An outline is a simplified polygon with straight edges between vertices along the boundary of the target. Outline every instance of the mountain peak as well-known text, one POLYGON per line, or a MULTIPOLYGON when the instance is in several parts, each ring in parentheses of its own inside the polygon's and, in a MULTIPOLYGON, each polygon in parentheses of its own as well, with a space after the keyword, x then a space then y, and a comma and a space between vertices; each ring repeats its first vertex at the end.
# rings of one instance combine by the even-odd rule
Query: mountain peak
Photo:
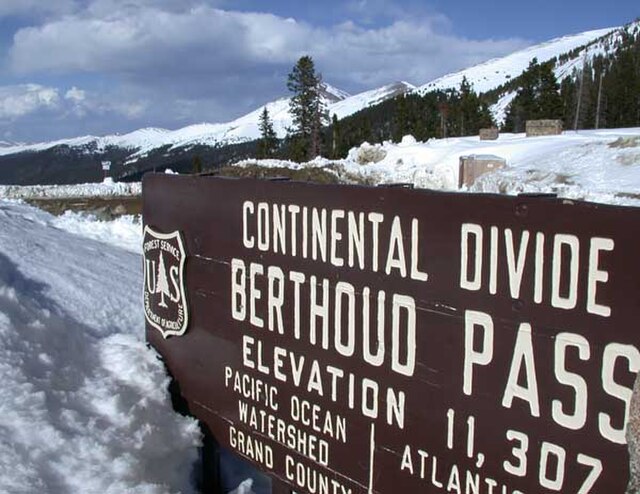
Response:
POLYGON ((386 85, 382 87, 389 91, 394 91, 398 93, 401 93, 417 89, 416 86, 406 81, 396 81, 386 85))
POLYGON ((350 97, 350 94, 342 90, 328 84, 323 81, 320 86, 320 95, 330 103, 333 103, 344 100, 350 97))
MULTIPOLYGON (((222 123, 206 123, 196 124, 174 130, 169 130, 151 127, 141 129, 122 135, 113 135, 101 137, 88 136, 30 145, 13 145, 0 143, 0 156, 10 155, 27 151, 41 151, 58 146, 79 147, 94 144, 97 150, 103 150, 109 147, 127 149, 129 154, 126 162, 131 163, 157 149, 166 147, 170 150, 185 149, 195 146, 216 146, 251 141, 260 137, 259 120, 264 108, 268 109, 276 134, 280 137, 284 137, 292 123, 292 118, 289 112, 289 97, 283 97, 262 105, 257 109, 230 122, 222 123)), ((352 96, 348 93, 324 82, 321 86, 321 96, 330 114, 336 113, 342 118, 381 101, 400 92, 406 92, 408 87, 405 83, 398 83, 362 93, 352 96)))

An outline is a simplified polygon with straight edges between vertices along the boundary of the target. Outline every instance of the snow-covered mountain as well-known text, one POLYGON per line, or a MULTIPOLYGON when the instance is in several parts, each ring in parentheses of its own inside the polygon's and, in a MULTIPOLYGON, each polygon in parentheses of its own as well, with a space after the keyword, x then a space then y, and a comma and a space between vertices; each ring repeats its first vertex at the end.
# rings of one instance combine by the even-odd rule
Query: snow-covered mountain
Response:
POLYGON ((329 109, 329 115, 335 114, 340 119, 353 114, 365 108, 377 105, 389 99, 416 89, 413 85, 405 81, 400 81, 372 90, 360 93, 332 104, 329 109))
MULTIPOLYGON (((497 88, 520 75, 535 57, 540 63, 556 58, 556 74, 559 80, 569 75, 585 61, 596 55, 611 51, 624 30, 640 29, 640 21, 625 26, 594 30, 562 37, 521 50, 504 57, 493 59, 461 71, 445 75, 418 87, 403 81, 353 95, 325 83, 322 92, 323 100, 330 115, 336 114, 338 118, 343 118, 393 97, 410 91, 421 94, 440 89, 458 88, 464 76, 472 84, 475 91, 483 93, 497 88)), ((155 128, 146 128, 122 135, 112 135, 101 137, 89 136, 28 145, 3 142, 0 146, 0 156, 32 151, 37 152, 59 146, 90 149, 92 153, 112 147, 130 150, 128 161, 133 162, 155 150, 162 148, 169 150, 184 149, 195 146, 217 146, 245 142, 259 138, 259 117, 266 105, 278 136, 283 138, 292 122, 288 109, 290 98, 280 98, 232 121, 224 123, 201 123, 174 130, 155 128)), ((492 109, 496 118, 501 122, 505 110, 515 93, 506 91, 492 109)))
MULTIPOLYGON (((249 142, 259 138, 259 121, 263 108, 267 108, 278 136, 283 138, 293 123, 289 112, 289 98, 280 98, 232 121, 224 123, 201 123, 174 130, 155 128, 144 128, 124 135, 88 136, 29 145, 0 142, 0 183, 75 183, 99 178, 99 160, 110 159, 116 166, 116 176, 134 175, 144 170, 177 166, 184 170, 190 167, 194 155, 200 155, 210 163, 219 164, 245 157, 251 154, 249 142), (83 176, 75 176, 80 173, 80 163, 84 168, 83 176)), ((458 88, 464 76, 473 86, 475 91, 484 93, 499 88, 520 75, 535 57, 540 62, 556 60, 555 72, 559 79, 569 76, 586 61, 600 54, 612 53, 625 32, 636 32, 640 27, 640 21, 625 26, 595 30, 559 38, 518 51, 502 58, 494 59, 464 70, 444 76, 417 87, 405 82, 398 82, 354 95, 349 94, 328 84, 324 85, 322 95, 328 113, 341 119, 403 93, 423 94, 440 89, 458 88)), ((495 118, 499 123, 503 121, 506 109, 515 95, 515 88, 503 90, 491 109, 495 118)))
MULTIPOLYGON (((268 111, 278 137, 284 137, 293 122, 288 110, 290 98, 280 98, 228 123, 204 123, 192 125, 176 130, 169 130, 158 128, 146 128, 122 135, 111 135, 102 137, 90 136, 26 145, 12 145, 0 146, 0 156, 26 152, 37 152, 60 146, 66 146, 74 148, 84 148, 91 152, 100 152, 112 147, 122 148, 132 151, 127 160, 130 164, 154 150, 166 147, 168 151, 202 145, 211 147, 250 141, 260 137, 259 120, 265 106, 268 111)), ((337 114, 338 118, 343 118, 363 109, 416 88, 407 82, 397 82, 352 96, 345 92, 324 82, 321 95, 329 115, 337 114)))
POLYGON ((501 58, 496 58, 464 70, 443 76, 418 87, 415 91, 420 94, 424 94, 430 91, 454 88, 459 88, 464 76, 472 84, 475 91, 482 93, 492 90, 508 82, 512 78, 519 76, 527 67, 532 59, 536 58, 542 63, 590 43, 615 31, 620 28, 607 28, 563 37, 526 48, 501 58))
MULTIPOLYGON (((590 61, 595 56, 613 52, 618 42, 625 32, 636 32, 640 27, 640 20, 621 27, 594 30, 558 38, 526 48, 504 57, 493 59, 470 68, 443 76, 416 88, 416 94, 425 94, 431 91, 459 88, 464 76, 472 84, 475 92, 484 93, 498 88, 524 72, 534 57, 541 63, 556 59, 554 72, 559 81, 571 75, 575 69, 580 69, 584 63, 590 61)), ((491 109, 498 124, 503 122, 508 105, 515 96, 516 91, 505 91, 491 109)))

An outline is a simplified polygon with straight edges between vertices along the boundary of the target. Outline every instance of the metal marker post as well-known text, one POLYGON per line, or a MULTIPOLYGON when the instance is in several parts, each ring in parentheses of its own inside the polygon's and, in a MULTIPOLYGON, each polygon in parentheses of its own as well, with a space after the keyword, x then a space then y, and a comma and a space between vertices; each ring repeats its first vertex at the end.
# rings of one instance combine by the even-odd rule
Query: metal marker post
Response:
POLYGON ((102 161, 101 166, 102 164, 102 169, 104 172, 104 179, 106 180, 109 171, 111 166, 111 162, 109 161, 102 161))

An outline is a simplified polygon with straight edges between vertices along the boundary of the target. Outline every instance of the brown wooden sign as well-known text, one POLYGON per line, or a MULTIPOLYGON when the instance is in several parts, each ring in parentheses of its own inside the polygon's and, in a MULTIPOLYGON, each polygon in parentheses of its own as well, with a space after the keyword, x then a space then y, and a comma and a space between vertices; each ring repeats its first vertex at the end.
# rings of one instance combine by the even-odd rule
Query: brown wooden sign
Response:
POLYGON ((194 414, 207 423, 219 441, 301 493, 442 493, 487 494, 548 493, 624 493, 630 474, 625 434, 634 379, 640 367, 640 210, 550 199, 440 193, 402 189, 335 186, 244 180, 147 175, 143 184, 145 232, 145 293, 148 339, 164 357, 194 414))

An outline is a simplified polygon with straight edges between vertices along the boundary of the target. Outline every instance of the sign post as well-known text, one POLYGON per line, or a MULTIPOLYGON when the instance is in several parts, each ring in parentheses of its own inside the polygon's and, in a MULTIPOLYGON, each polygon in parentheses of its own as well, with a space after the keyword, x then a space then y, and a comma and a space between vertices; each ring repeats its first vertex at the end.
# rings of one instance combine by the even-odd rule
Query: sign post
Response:
POLYGON ((629 459, 625 436, 634 381, 640 367, 640 261, 640 210, 544 198, 524 198, 388 189, 146 174, 143 185, 145 232, 145 297, 148 341, 161 353, 194 414, 206 423, 218 441, 298 492, 367 494, 404 492, 501 494, 625 492, 629 477, 629 459))
POLYGON ((102 161, 101 163, 102 169, 104 173, 104 178, 105 180, 108 176, 108 173, 110 169, 111 165, 111 161, 102 161))

